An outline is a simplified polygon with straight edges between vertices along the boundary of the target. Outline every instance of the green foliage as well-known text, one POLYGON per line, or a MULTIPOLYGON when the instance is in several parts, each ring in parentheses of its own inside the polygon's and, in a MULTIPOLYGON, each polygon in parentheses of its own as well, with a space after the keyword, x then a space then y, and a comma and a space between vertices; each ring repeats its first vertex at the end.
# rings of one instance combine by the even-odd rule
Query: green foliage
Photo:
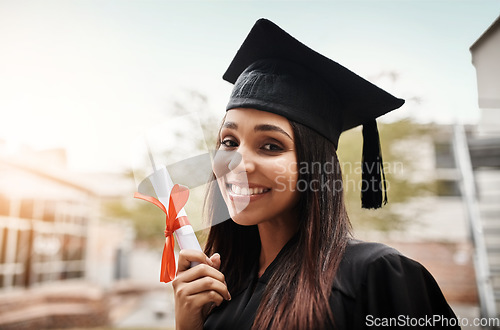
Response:
POLYGON ((426 180, 414 180, 419 174, 419 165, 422 160, 415 148, 419 148, 431 139, 434 129, 432 125, 417 124, 407 119, 391 123, 378 125, 380 134, 383 162, 387 185, 388 203, 380 209, 374 210, 361 209, 361 193, 360 186, 361 174, 362 138, 361 127, 351 130, 342 134, 339 144, 338 155, 343 170, 344 192, 349 215, 354 228, 375 229, 382 231, 403 230, 409 216, 397 211, 398 207, 415 197, 428 195, 433 193, 434 182, 426 180))
MULTIPOLYGON (((126 219, 132 222, 136 232, 136 239, 142 243, 146 243, 152 246, 160 246, 164 243, 165 214, 156 206, 143 200, 128 198, 127 199, 103 203, 103 212, 105 217, 109 219, 126 219)), ((188 90, 178 95, 172 100, 167 112, 167 118, 174 118, 181 117, 187 114, 194 113, 198 115, 205 141, 192 138, 189 130, 172 131, 174 142, 189 142, 188 147, 205 153, 207 148, 215 148, 215 140, 220 124, 220 119, 209 115, 207 97, 196 91, 188 90)), ((202 231, 203 225, 201 221, 201 207, 203 203, 204 187, 198 187, 190 190, 190 196, 185 209, 195 230, 199 230, 196 234, 202 244, 206 239, 206 233, 202 231)), ((178 156, 176 149, 168 147, 163 150, 160 158, 165 160, 174 159, 178 156)), ((134 175, 132 171, 123 174, 130 181, 134 181, 134 175)))
MULTIPOLYGON (((162 246, 165 239, 164 235, 166 215, 159 208, 152 204, 142 200, 136 199, 132 201, 118 201, 108 202, 103 205, 103 211, 108 219, 126 219, 132 223, 136 232, 136 240, 154 247, 162 246), (127 206, 125 202, 130 202, 127 206)), ((206 232, 201 230, 196 233, 201 245, 206 239, 206 232)), ((187 208, 186 212, 194 217, 192 218, 197 218, 196 214, 194 215, 187 208)), ((196 230, 196 226, 194 223, 193 225, 196 230)))
POLYGON ((133 225, 136 232, 136 239, 144 243, 147 243, 152 246, 161 246, 165 240, 164 236, 165 224, 165 215, 159 208, 148 202, 136 199, 130 203, 132 205, 125 205, 124 201, 117 201, 109 202, 104 204, 104 212, 108 218, 117 219, 126 219, 132 222, 133 225))

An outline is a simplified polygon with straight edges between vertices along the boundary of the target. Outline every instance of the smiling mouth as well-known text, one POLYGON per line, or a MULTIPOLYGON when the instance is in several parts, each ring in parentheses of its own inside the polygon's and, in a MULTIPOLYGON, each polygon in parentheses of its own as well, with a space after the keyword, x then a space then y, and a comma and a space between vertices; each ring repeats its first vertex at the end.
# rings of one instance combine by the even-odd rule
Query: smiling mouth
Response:
POLYGON ((226 184, 226 187, 229 192, 234 195, 243 196, 250 196, 261 195, 270 191, 272 189, 260 187, 247 188, 249 187, 241 187, 237 185, 231 184, 226 184))

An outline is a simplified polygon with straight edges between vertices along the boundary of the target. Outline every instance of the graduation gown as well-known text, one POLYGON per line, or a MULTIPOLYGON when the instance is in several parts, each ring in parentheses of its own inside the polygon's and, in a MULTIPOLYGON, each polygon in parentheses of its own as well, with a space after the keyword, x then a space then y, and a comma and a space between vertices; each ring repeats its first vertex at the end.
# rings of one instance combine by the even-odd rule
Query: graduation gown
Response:
MULTIPOLYGON (((329 303, 333 314, 335 326, 327 323, 324 329, 367 329, 410 328, 419 329, 428 327, 437 328, 460 329, 455 315, 447 303, 440 289, 431 274, 419 263, 400 254, 397 250, 382 244, 350 240, 348 244, 333 284, 329 303)), ((250 329, 266 287, 285 250, 297 241, 292 238, 283 248, 261 277, 257 277, 257 268, 248 276, 245 287, 239 292, 231 292, 233 300, 223 302, 220 306, 214 309, 205 322, 204 329, 250 329)))

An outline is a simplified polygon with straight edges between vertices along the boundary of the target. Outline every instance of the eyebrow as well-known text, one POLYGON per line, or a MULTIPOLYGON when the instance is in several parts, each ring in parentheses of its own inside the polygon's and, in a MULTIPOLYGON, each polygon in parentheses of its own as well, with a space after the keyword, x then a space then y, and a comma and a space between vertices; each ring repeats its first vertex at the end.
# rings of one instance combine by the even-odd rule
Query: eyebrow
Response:
POLYGON ((236 130, 238 129, 238 125, 236 123, 232 122, 225 122, 223 125, 224 128, 234 129, 236 130))
MULTIPOLYGON (((286 136, 293 141, 292 137, 285 131, 281 128, 277 126, 268 124, 262 124, 254 127, 254 132, 261 131, 266 131, 277 132, 282 134, 286 136)), ((225 122, 223 125, 224 128, 234 129, 236 130, 238 129, 238 125, 234 122, 225 122)))

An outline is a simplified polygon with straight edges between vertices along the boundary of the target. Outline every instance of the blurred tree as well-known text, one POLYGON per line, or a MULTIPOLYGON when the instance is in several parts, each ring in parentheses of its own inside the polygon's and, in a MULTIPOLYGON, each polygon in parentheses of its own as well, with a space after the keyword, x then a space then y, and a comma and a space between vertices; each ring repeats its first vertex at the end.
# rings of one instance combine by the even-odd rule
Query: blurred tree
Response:
MULTIPOLYGON (((111 220, 118 219, 126 219, 132 223, 136 233, 136 239, 142 243, 146 243, 151 246, 161 246, 165 239, 163 233, 165 229, 165 215, 160 209, 153 205, 144 201, 138 200, 131 200, 132 196, 126 200, 110 201, 103 204, 103 211, 107 219, 111 220)), ((129 180, 133 180, 132 176, 129 180)))
MULTIPOLYGON (((215 118, 208 109, 208 97, 194 90, 187 90, 183 93, 177 94, 168 107, 166 114, 168 119, 175 119, 190 114, 197 114, 201 127, 192 128, 203 130, 203 137, 198 140, 193 138, 190 128, 173 127, 169 139, 174 140, 174 146, 180 149, 185 148, 193 148, 195 152, 205 153, 215 146, 215 140, 221 118, 215 118)), ((150 203, 140 200, 135 200, 131 197, 123 200, 108 201, 103 204, 103 211, 105 219, 126 219, 132 222, 135 228, 137 241, 153 246, 161 245, 164 241, 165 215, 159 208, 150 203)), ((189 216, 195 230, 199 230, 196 234, 202 243, 206 235, 201 225, 192 222, 201 219, 202 214, 200 205, 203 205, 204 187, 190 190, 190 197, 185 209, 189 216)), ((165 143, 165 148, 161 150, 161 155, 154 155, 164 160, 176 159, 179 155, 175 149, 165 143)), ((132 170, 123 175, 132 182, 135 176, 132 170)))
POLYGON ((362 209, 360 200, 361 192, 361 170, 362 138, 361 127, 343 133, 339 141, 338 156, 343 171, 344 189, 348 211, 354 229, 373 229, 385 232, 393 230, 403 230, 407 221, 419 221, 411 215, 400 211, 404 204, 418 197, 433 195, 435 187, 433 176, 422 175, 426 163, 433 163, 433 153, 424 154, 421 150, 432 148, 433 135, 436 129, 433 125, 419 124, 407 119, 391 123, 378 123, 379 128, 384 169, 387 185, 388 203, 380 209, 374 210, 362 209))

